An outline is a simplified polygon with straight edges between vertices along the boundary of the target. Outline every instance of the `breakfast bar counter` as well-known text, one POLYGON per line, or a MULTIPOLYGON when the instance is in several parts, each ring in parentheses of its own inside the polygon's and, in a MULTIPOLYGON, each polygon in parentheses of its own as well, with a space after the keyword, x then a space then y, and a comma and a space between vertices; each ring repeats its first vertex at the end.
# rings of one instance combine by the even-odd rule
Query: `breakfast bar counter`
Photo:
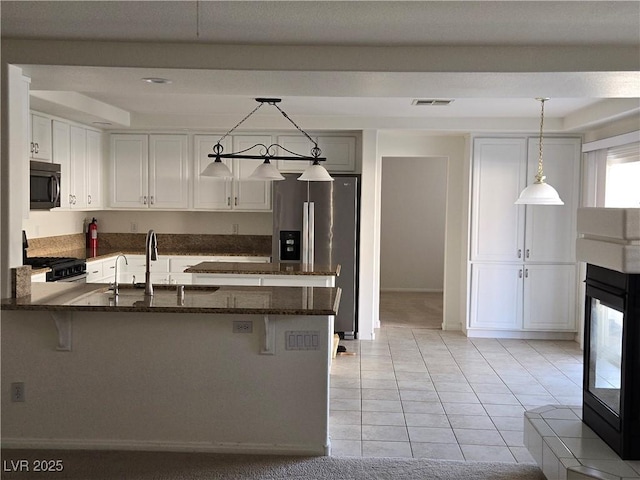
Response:
POLYGON ((329 377, 335 316, 340 300, 340 289, 331 287, 282 287, 188 286, 183 287, 154 285, 154 296, 144 296, 144 289, 122 285, 116 298, 105 284, 46 283, 31 285, 31 296, 2 300, 2 376, 3 448, 151 450, 322 455, 330 454, 329 425, 329 377), (19 384, 23 393, 18 401, 9 394, 19 384))

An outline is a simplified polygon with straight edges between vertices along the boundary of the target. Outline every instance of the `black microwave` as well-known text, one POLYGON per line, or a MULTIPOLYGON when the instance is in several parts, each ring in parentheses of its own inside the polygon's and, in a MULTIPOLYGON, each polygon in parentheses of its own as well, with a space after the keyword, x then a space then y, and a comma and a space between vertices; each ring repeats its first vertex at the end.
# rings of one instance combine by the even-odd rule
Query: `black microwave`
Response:
POLYGON ((30 209, 35 210, 37 209, 44 210, 60 207, 61 166, 59 164, 43 162, 30 161, 30 209))

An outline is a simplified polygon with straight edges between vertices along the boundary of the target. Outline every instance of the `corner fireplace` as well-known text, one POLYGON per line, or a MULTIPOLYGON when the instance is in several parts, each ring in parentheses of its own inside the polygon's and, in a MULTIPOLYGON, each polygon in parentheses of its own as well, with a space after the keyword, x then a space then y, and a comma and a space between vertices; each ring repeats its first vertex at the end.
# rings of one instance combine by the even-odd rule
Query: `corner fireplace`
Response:
POLYGON ((624 273, 588 263, 586 281, 583 405, 583 421, 596 433, 624 460, 640 460, 640 274, 624 273))

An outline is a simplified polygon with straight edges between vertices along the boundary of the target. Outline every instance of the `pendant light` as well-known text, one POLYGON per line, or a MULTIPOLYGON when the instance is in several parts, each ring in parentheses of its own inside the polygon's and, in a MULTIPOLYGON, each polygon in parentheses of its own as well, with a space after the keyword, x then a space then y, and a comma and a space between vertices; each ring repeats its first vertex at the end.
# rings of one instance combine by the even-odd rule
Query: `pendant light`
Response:
POLYGON ((521 193, 515 204, 538 205, 564 205, 564 203, 560 198, 558 192, 550 185, 545 182, 545 177, 543 171, 543 135, 544 113, 544 104, 549 98, 537 98, 541 103, 541 115, 539 139, 539 145, 538 168, 534 183, 526 187, 521 193))
POLYGON ((218 142, 213 148, 215 158, 214 162, 212 162, 201 172, 200 176, 205 176, 221 178, 231 178, 232 174, 230 170, 227 165, 222 162, 220 157, 220 153, 222 153, 222 145, 218 142))
POLYGON ((271 160, 290 161, 307 160, 313 162, 298 179, 302 181, 330 181, 334 180, 320 163, 327 160, 321 156, 321 151, 317 143, 303 130, 277 105, 282 100, 275 98, 255 98, 259 105, 247 115, 224 135, 218 141, 213 148, 213 153, 207 157, 216 159, 202 171, 201 175, 222 178, 228 178, 232 176, 231 172, 221 159, 258 159, 263 161, 248 178, 258 180, 284 180, 285 178, 271 162, 271 160), (223 152, 222 141, 265 104, 273 106, 299 131, 313 144, 310 156, 293 152, 278 144, 272 144, 268 146, 260 143, 241 151, 227 154, 223 152), (260 154, 246 154, 249 150, 254 150, 260 146, 260 154), (289 152, 290 156, 284 155, 275 155, 279 151, 289 152))

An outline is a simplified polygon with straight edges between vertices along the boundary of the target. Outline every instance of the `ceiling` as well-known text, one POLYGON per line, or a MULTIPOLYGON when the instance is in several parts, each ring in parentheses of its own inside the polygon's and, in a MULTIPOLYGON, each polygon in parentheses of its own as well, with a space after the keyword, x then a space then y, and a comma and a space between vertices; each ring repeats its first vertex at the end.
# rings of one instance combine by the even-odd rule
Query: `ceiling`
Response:
MULTIPOLYGON (((569 130, 640 110, 640 72, 462 72, 354 71, 324 70, 319 72, 274 70, 270 71, 168 68, 158 69, 128 67, 24 65, 24 72, 32 78, 33 106, 80 121, 96 119, 64 104, 72 91, 130 114, 130 126, 140 128, 147 126, 195 127, 213 124, 218 117, 221 125, 251 110, 255 96, 275 96, 283 98, 282 107, 290 114, 305 121, 302 127, 319 126, 329 118, 339 126, 358 128, 417 128, 467 131, 486 119, 500 119, 495 128, 530 128, 539 114, 539 105, 532 99, 543 95, 553 98, 545 107, 552 129, 569 130), (417 98, 447 98, 455 100, 447 107, 414 107, 411 102, 417 98), (172 79, 170 85, 149 85, 140 80, 151 75, 172 79), (67 96, 54 98, 50 92, 67 92, 67 96), (599 117, 594 112, 601 110, 615 113, 599 117), (591 120, 572 121, 581 116, 591 120)), ((592 46, 637 47, 640 60, 640 2, 554 1, 525 2, 521 1, 346 1, 254 1, 140 1, 3 1, 0 12, 3 39, 92 40, 178 43, 184 46, 201 44, 305 46, 310 48, 359 47, 394 47, 400 57, 421 47, 549 47, 571 47, 587 49, 592 46)))

